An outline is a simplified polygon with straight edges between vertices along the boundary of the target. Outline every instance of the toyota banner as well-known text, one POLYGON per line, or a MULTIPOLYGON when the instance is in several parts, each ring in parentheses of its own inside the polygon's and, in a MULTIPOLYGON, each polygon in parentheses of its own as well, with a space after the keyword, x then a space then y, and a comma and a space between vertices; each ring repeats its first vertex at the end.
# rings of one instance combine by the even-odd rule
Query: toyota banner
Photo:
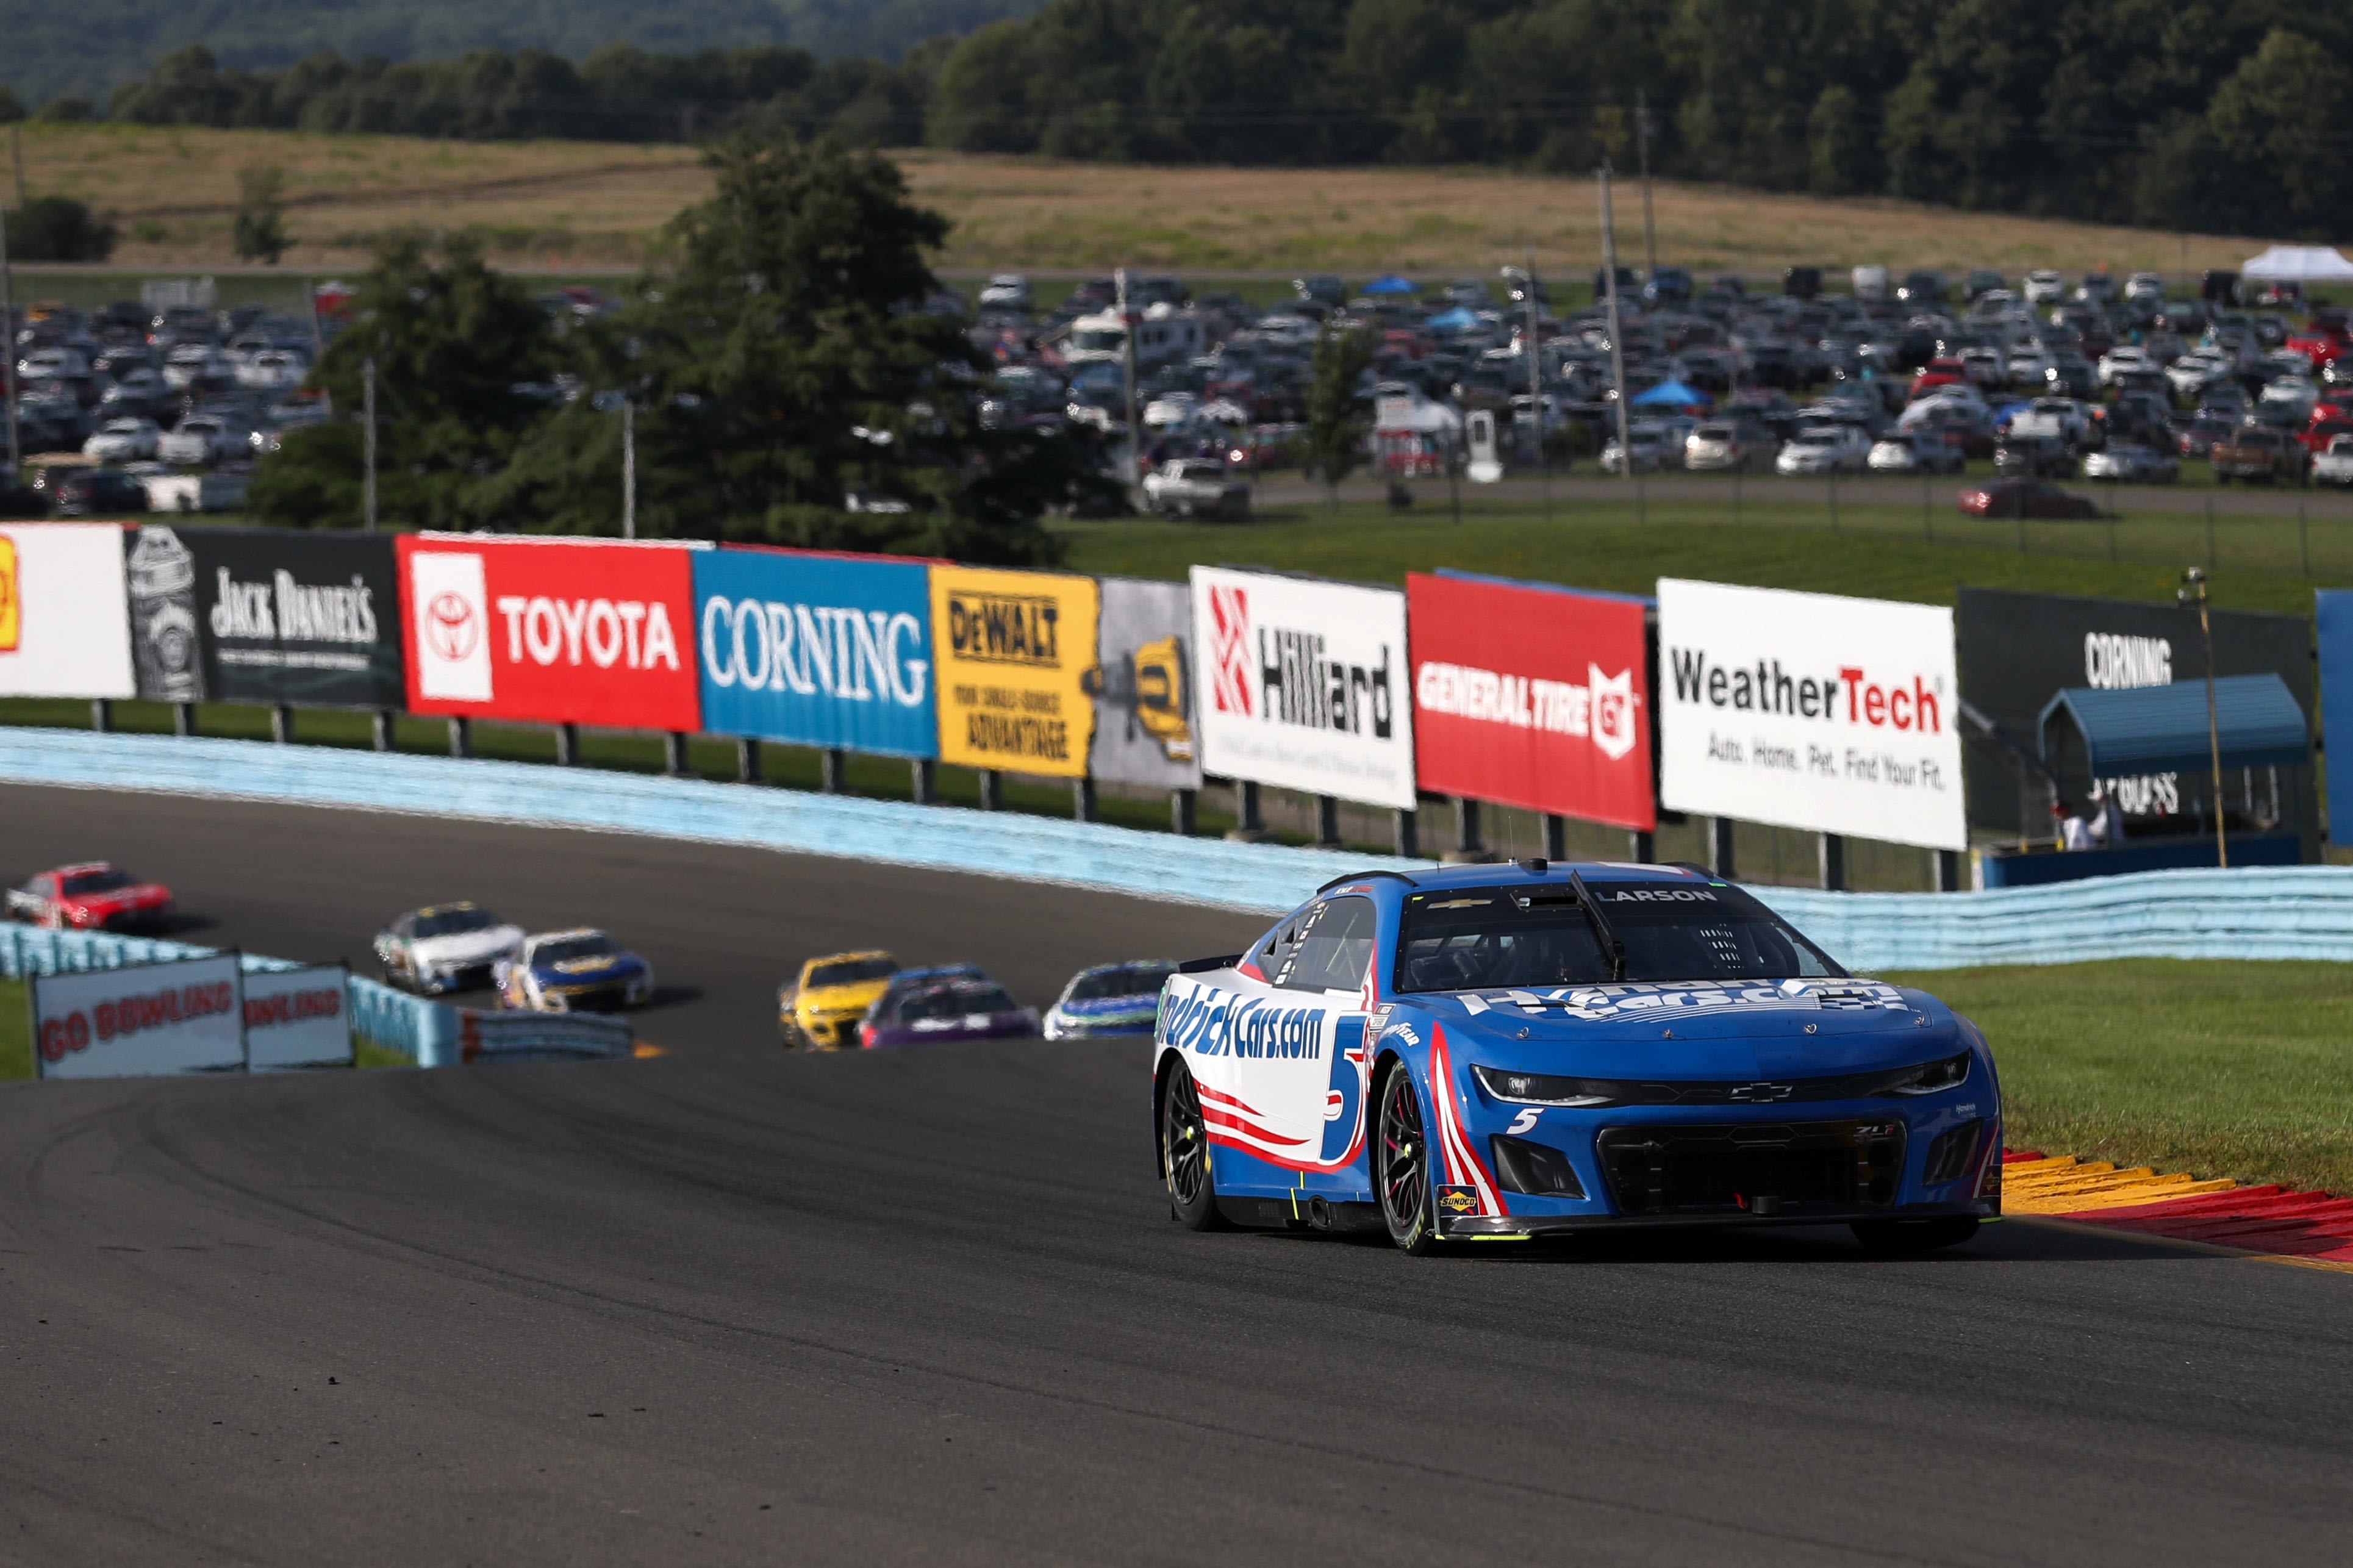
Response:
POLYGON ((1409 574, 1407 593, 1413 672, 1415 743, 1419 789, 1645 831, 1655 828, 1644 600, 1453 573, 1409 574))
POLYGON ((938 742, 927 565, 923 562, 754 548, 702 552, 693 563, 702 726, 712 732, 878 754, 919 758, 936 756, 938 742))
POLYGON ((404 700, 401 627, 393 541, 388 537, 268 530, 185 529, 154 525, 141 528, 126 565, 139 695, 155 700, 381 709, 398 708, 404 700))
POLYGON ((124 576, 124 530, 112 523, 35 522, 0 524, 0 696, 113 699, 135 695, 124 576))
POLYGON ((1942 849, 1967 847, 1952 611, 1943 607, 1662 578, 1658 585, 1662 803, 1669 809, 1942 849))
POLYGON ((1412 706, 1407 659, 1407 599, 1399 591, 1232 569, 1195 566, 1191 572, 1194 647, 1201 651, 1206 700, 1199 705, 1204 768, 1211 773, 1289 789, 1402 809, 1417 806, 1412 706))
POLYGON ((427 533, 398 538, 403 614, 409 631, 408 709, 413 712, 687 732, 700 728, 692 562, 703 545, 427 533))

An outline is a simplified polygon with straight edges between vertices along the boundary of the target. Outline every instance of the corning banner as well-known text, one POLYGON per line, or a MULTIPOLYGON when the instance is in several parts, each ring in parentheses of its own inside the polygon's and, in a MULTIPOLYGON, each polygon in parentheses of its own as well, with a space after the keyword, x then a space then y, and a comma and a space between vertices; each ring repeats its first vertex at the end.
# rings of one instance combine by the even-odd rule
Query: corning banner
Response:
POLYGON ((1461 574, 1408 576, 1409 621, 1413 664, 1413 717, 1419 786, 1424 790, 1647 831, 1656 827, 1643 600, 1461 574))
POLYGON ((927 566, 920 562, 763 549, 733 549, 698 553, 693 571, 703 728, 712 732, 905 757, 935 757, 938 746, 927 566))
POLYGON ((2323 751, 2329 732, 2340 738, 2337 763, 2328 769, 2329 840, 2337 844, 2353 842, 2353 767, 2342 762, 2353 746, 2353 590, 2320 590, 2316 594, 2319 665, 2321 682, 2323 751))
MULTIPOLYGON (((1968 818, 1975 825, 2042 837, 2052 833, 2049 782, 2019 764, 2018 752, 2039 755, 2039 715, 2056 692, 2064 688, 2129 689, 2204 679, 2205 659, 2197 611, 2176 605, 1963 587, 1955 610, 1961 696, 2000 732, 1968 748, 1968 818)), ((2311 623, 2299 616, 2212 609, 2210 613, 2217 676, 2278 673, 2306 715, 2314 713, 2311 623)), ((2210 780, 2169 773, 2107 780, 2129 832, 2179 832, 2203 817, 2210 780)), ((2283 816, 2316 835, 2317 799, 2305 778, 2282 778, 2283 816)), ((2058 783, 2072 805, 2083 808, 2091 780, 2068 776, 2058 783)))
POLYGON ((404 700, 401 622, 393 538, 268 530, 186 529, 142 527, 130 563, 141 695, 159 699, 379 709, 398 708, 404 700))
POLYGON ((686 544, 425 533, 398 538, 403 618, 408 629, 407 706, 411 712, 682 731, 699 729, 699 681, 694 643, 692 562, 699 547, 686 544))
POLYGON ((937 681, 939 758, 966 766, 1057 776, 1083 777, 1087 770, 1095 710, 1082 682, 1095 658, 1099 595, 1094 579, 1065 574, 934 566, 929 572, 937 681))
POLYGON ((1101 605, 1095 664, 1084 679, 1095 708, 1091 772, 1096 778, 1171 789, 1198 789, 1202 778, 1197 727, 1198 712, 1198 664, 1193 656, 1189 590, 1184 584, 1110 577, 1099 579, 1101 605))
POLYGON ((1195 647, 1200 651, 1204 692, 1199 707, 1204 767, 1211 773, 1303 792, 1409 810, 1417 805, 1405 595, 1399 591, 1198 565, 1190 572, 1195 647))
POLYGON ((1951 611, 1942 607, 1662 578, 1659 592, 1661 803, 1670 809, 1936 848, 1967 847, 1951 611))
POLYGON ((135 694, 125 592, 123 530, 111 523, 0 524, 0 696, 127 698, 135 694))
POLYGON ((231 954, 138 966, 37 976, 33 982, 33 1022, 38 1073, 45 1078, 99 1078, 241 1068, 245 1062, 239 960, 231 954))
POLYGON ((243 975, 243 1013, 247 1069, 255 1071, 351 1065, 354 1058, 346 970, 341 963, 293 970, 256 972, 243 975))

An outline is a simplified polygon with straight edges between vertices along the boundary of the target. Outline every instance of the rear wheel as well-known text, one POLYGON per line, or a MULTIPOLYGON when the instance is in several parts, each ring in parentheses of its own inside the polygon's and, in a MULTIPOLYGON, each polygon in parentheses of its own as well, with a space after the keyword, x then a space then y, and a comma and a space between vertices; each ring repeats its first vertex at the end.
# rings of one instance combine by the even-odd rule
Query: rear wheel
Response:
POLYGON ((1381 1084, 1377 1142, 1374 1148, 1374 1172, 1376 1190, 1391 1238, 1398 1247, 1410 1255, 1427 1256, 1437 1245, 1428 1148, 1419 1098, 1409 1071, 1402 1062, 1394 1064, 1381 1084))
POLYGON ((1887 1255, 1917 1255, 1950 1247, 1968 1241, 1977 1234, 1981 1223, 1976 1216, 1961 1215, 1925 1219, 1858 1222, 1850 1227, 1865 1250, 1887 1255))
POLYGON ((1173 1068, 1162 1092, 1160 1138, 1164 1175, 1176 1217, 1189 1228, 1203 1231, 1224 1228, 1224 1221, 1218 1209, 1208 1140, 1198 1089, 1188 1068, 1180 1059, 1173 1068))

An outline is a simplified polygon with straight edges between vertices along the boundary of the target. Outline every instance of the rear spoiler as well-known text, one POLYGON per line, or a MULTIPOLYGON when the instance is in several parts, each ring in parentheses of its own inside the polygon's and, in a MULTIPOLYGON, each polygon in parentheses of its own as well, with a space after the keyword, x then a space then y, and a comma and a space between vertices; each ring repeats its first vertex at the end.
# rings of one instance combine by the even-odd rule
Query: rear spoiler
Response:
POLYGON ((1208 972, 1232 968, 1240 964, 1245 955, 1240 953, 1198 959, 1182 963, 1177 965, 1177 973, 1188 973, 1208 972))

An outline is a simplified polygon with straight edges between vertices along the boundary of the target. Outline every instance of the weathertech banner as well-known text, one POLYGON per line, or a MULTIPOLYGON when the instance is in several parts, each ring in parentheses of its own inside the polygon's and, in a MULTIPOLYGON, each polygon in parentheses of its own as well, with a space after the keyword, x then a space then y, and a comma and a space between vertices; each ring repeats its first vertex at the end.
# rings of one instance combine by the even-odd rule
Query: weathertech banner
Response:
POLYGON ((396 556, 392 537, 265 530, 147 527, 133 555, 142 608, 156 602, 153 574, 168 561, 171 582, 187 581, 185 620, 148 610, 139 648, 142 680, 194 681, 197 696, 220 701, 376 709, 398 709, 404 699, 396 556), (193 649, 156 647, 153 628, 164 622, 195 628, 193 649), (186 650, 195 653, 193 670, 185 669, 186 650))
POLYGON ((1413 675, 1415 746, 1420 789, 1646 831, 1656 827, 1646 661, 1646 604, 1640 599, 1469 575, 1412 574, 1407 586, 1413 675))
POLYGON ((247 1068, 255 1071, 351 1065, 354 1056, 344 966, 337 964, 291 970, 257 972, 243 975, 243 1011, 247 1068))
POLYGON ((1667 579, 1659 581, 1660 714, 1662 804, 1670 809, 1936 848, 1966 848, 1952 611, 1943 607, 1667 579))
POLYGON ((1193 652, 1189 591, 1185 584, 1112 577, 1100 579, 1101 610, 1095 666, 1084 679, 1095 707, 1091 773, 1096 778, 1164 788, 1198 789, 1202 776, 1197 731, 1198 697, 1193 652))
POLYGON ((45 1078, 97 1078, 242 1068, 245 1059, 239 960, 232 954, 132 967, 37 976, 33 982, 34 1036, 38 1073, 45 1078))
POLYGON ((680 731, 700 728, 692 563, 700 547, 688 544, 427 533, 398 538, 403 617, 408 628, 407 706, 412 712, 680 731))
POLYGON ((124 576, 124 531, 111 523, 37 522, 0 524, 0 695, 75 698, 128 698, 134 694, 124 576))
POLYGON ((938 756, 944 761, 978 768, 1078 778, 1087 773, 1095 711, 1083 679, 1095 662, 1099 600, 1094 579, 1065 574, 934 566, 929 569, 934 646, 938 662, 938 756))
POLYGON ((703 727, 713 733, 757 737, 811 746, 907 757, 935 757, 938 744, 927 565, 922 562, 764 549, 732 549, 698 553, 693 569, 703 727))
POLYGON ((1194 643, 1203 665, 1200 729, 1204 767, 1210 773, 1307 793, 1405 809, 1417 805, 1411 694, 1407 657, 1407 599, 1402 592, 1261 573, 1196 566, 1191 573, 1194 643))

